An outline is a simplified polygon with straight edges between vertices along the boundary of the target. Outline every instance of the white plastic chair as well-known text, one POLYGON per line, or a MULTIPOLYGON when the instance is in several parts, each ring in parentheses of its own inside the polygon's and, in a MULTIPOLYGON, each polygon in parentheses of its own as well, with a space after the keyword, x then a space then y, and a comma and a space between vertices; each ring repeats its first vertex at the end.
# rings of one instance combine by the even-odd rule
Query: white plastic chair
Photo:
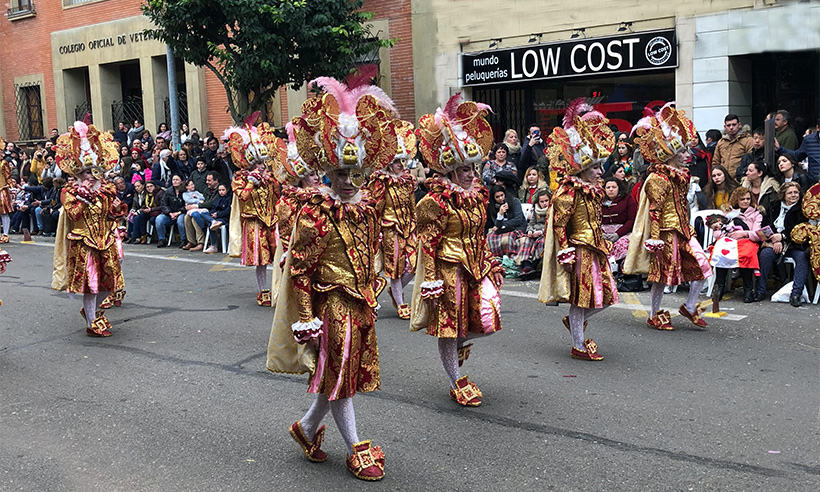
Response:
MULTIPOLYGON (((169 246, 172 244, 175 232, 176 225, 176 221, 173 221, 168 231, 168 241, 167 245, 169 246)), ((146 231, 148 236, 146 243, 151 244, 153 234, 154 230, 154 225, 148 222, 146 231)))
MULTIPOLYGON (((227 237, 228 233, 226 225, 223 224, 220 228, 221 245, 222 249, 222 253, 227 254, 227 237)), ((205 241, 206 244, 211 245, 209 240, 211 231, 209 227, 206 232, 205 241)))

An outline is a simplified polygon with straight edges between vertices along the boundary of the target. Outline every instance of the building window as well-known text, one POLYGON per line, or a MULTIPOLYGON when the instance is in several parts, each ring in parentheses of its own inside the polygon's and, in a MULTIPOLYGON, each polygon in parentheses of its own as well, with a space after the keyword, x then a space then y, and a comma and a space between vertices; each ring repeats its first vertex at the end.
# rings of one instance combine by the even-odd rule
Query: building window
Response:
POLYGON ((7 17, 9 20, 13 20, 30 17, 35 15, 35 10, 33 0, 11 0, 8 6, 7 13, 7 17))
POLYGON ((44 132, 42 114, 42 109, 40 85, 34 85, 18 86, 17 91, 18 136, 19 140, 31 140, 44 138, 44 132))
POLYGON ((104 0, 62 0, 63 6, 63 7, 67 7, 85 4, 88 3, 92 3, 102 1, 104 0))
MULTIPOLYGON (((379 51, 380 47, 376 45, 368 52, 361 55, 354 59, 353 64, 353 71, 346 77, 346 81, 349 86, 370 85, 380 86, 381 81, 380 66, 380 58, 379 51)), ((379 40, 374 38, 367 41, 376 42, 379 40)))

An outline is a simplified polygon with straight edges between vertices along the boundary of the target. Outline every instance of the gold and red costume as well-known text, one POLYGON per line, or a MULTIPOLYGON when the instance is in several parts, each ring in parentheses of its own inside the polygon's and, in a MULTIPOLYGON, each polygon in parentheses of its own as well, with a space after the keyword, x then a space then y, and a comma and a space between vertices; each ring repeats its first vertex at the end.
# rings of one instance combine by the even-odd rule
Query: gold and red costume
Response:
POLYGON ((378 351, 376 342, 375 321, 378 292, 385 282, 378 282, 374 266, 374 252, 378 249, 379 221, 373 202, 364 197, 357 203, 344 203, 328 195, 314 194, 299 215, 290 250, 291 258, 290 272, 293 284, 293 299, 298 305, 300 322, 308 323, 315 318, 321 321, 320 356, 309 382, 309 392, 323 394, 331 400, 351 397, 357 392, 373 391, 380 388, 378 351))
POLYGON ((311 190, 302 189, 295 186, 283 186, 281 194, 276 206, 276 221, 279 232, 279 240, 283 247, 284 252, 289 251, 291 237, 298 215, 302 208, 315 193, 315 189, 311 190))
MULTIPOLYGON (((490 273, 503 271, 488 249, 484 232, 489 194, 486 188, 476 179, 470 191, 462 189, 445 178, 429 178, 425 183, 430 192, 417 204, 416 212, 421 264, 418 266, 417 285, 440 283, 443 291, 433 306, 427 308, 429 317, 426 323, 414 325, 414 329, 426 328, 427 334, 440 338, 465 338, 470 333, 491 334, 501 329, 499 306, 496 302, 485 302, 488 296, 497 298, 499 286, 495 284, 490 273), (482 311, 482 298, 486 308, 482 311)), ((414 305, 419 306, 421 293, 419 289, 414 290, 414 305)))
POLYGON ((417 179, 405 170, 400 175, 396 175, 385 169, 372 174, 368 186, 371 195, 375 202, 381 220, 383 264, 385 275, 391 279, 400 279, 403 274, 415 271, 417 242, 416 233, 415 202, 414 190, 417 179))
POLYGON ((232 182, 232 189, 236 198, 235 203, 238 207, 238 215, 241 226, 241 244, 240 261, 243 266, 251 266, 266 265, 272 263, 276 248, 276 204, 279 198, 279 185, 270 172, 253 174, 247 170, 240 170, 234 174, 232 182))
POLYGON ((548 214, 548 231, 545 242, 544 270, 555 276, 554 281, 542 282, 540 296, 542 302, 562 301, 583 308, 593 309, 615 304, 619 301, 616 285, 607 258, 613 244, 604 238, 602 231, 602 204, 605 194, 600 186, 586 183, 575 177, 563 178, 549 206, 553 209, 548 214), (572 248, 575 268, 571 274, 558 265, 558 255, 572 248))
POLYGON ((116 198, 116 187, 111 183, 102 185, 92 197, 78 196, 77 190, 78 186, 63 188, 61 199, 68 226, 66 237, 67 262, 67 282, 65 290, 72 293, 87 293, 113 292, 124 288, 124 281, 120 266, 120 256, 115 237, 116 231, 111 227, 112 221, 124 217, 127 212, 127 204, 121 203, 116 207, 112 204, 116 198))
MULTIPOLYGON (((0 215, 12 214, 13 210, 13 205, 10 192, 11 170, 11 164, 4 159, 0 159, 0 186, 0 215)), ((0 146, 2 146, 4 140, 0 139, 0 146)))

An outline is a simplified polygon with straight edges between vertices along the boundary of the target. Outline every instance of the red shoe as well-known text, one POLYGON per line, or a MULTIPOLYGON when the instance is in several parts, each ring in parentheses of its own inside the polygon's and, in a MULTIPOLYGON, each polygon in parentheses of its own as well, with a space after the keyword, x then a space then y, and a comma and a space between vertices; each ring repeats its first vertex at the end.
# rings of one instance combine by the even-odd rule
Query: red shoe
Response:
POLYGON ((373 481, 381 480, 384 476, 385 455, 379 446, 371 447, 371 440, 366 440, 353 445, 353 453, 347 457, 346 462, 347 467, 355 477, 362 480, 373 481))
POLYGON ((114 305, 114 306, 118 307, 122 307, 122 302, 127 291, 123 290, 119 290, 115 292, 114 305))
MULTIPOLYGON (((566 316, 562 319, 564 326, 565 326, 567 330, 571 332, 571 329, 568 316, 566 316)), ((588 322, 586 319, 584 322, 583 330, 585 333, 586 327, 587 329, 588 322)))
POLYGON ((603 356, 601 356, 598 352, 597 344, 591 339, 586 339, 584 342, 584 346, 587 351, 582 351, 572 347, 571 353, 571 357, 579 360, 598 361, 603 360, 603 356))
POLYGON ((482 404, 483 395, 474 383, 468 380, 467 376, 464 376, 455 381, 456 389, 450 389, 450 397, 459 404, 463 406, 467 406, 476 407, 482 404))
POLYGON ((96 318, 91 322, 91 327, 86 329, 87 336, 96 337, 107 337, 112 335, 110 330, 111 326, 109 321, 105 317, 103 313, 96 318))
POLYGON ((666 310, 659 310, 655 315, 647 320, 647 324, 649 327, 664 331, 670 331, 675 329, 671 324, 671 314, 666 310))
POLYGON ((411 316, 411 308, 408 303, 403 303, 397 307, 397 313, 399 318, 405 320, 409 320, 411 316))
POLYGON ((257 297, 257 304, 260 306, 271 307, 272 303, 271 298, 271 291, 266 289, 258 292, 257 297))
POLYGON ((114 306, 114 300, 116 296, 116 292, 112 292, 105 298, 99 306, 100 309, 108 309, 114 306))
POLYGON ((320 449, 324 437, 325 429, 324 425, 320 427, 315 436, 313 442, 307 439, 302 429, 300 421, 296 421, 290 428, 290 433, 293 438, 301 447, 307 459, 313 462, 323 462, 327 460, 328 456, 325 452, 320 449))
POLYGON ((705 308, 701 307, 701 303, 697 303, 695 309, 694 314, 689 312, 685 305, 682 305, 679 309, 680 314, 688 319, 699 328, 703 328, 707 327, 706 321, 700 317, 700 314, 704 312, 705 308))

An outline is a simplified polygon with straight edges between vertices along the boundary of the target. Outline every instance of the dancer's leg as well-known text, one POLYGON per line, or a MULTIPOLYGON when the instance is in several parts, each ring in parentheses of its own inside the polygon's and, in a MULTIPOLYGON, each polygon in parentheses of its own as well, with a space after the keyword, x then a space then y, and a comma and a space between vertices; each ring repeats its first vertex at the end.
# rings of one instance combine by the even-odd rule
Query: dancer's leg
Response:
POLYGON ((4 215, 0 215, 0 221, 2 224, 2 234, 7 235, 9 234, 10 230, 11 219, 9 215, 7 214, 2 214, 4 215))
POLYGON ((458 342, 456 338, 439 338, 438 341, 439 354, 445 371, 450 379, 451 388, 456 389, 455 382, 460 378, 458 362, 458 352, 457 354, 458 342))
POLYGON ((404 303, 403 296, 403 284, 402 279, 390 279, 390 285, 391 293, 397 305, 400 305, 404 303))
POLYGON ((314 402, 300 421, 301 426, 305 436, 308 440, 313 441, 316 433, 320 426, 321 422, 330 409, 328 398, 322 394, 317 394, 314 402))
POLYGON ((409 282, 413 279, 414 275, 414 273, 409 272, 402 274, 401 281, 402 287, 404 287, 409 284, 409 282))
POLYGON ((266 265, 256 265, 256 276, 258 288, 260 292, 267 288, 267 282, 266 265))
POLYGON ((691 313, 695 313, 696 305, 698 297, 703 286, 706 282, 705 278, 704 280, 698 280, 690 282, 690 288, 686 303, 685 305, 687 310, 691 313))
POLYGON ((586 309, 571 305, 569 309, 569 316, 570 331, 571 333, 573 346, 578 350, 585 351, 584 344, 584 324, 585 316, 584 311, 586 309))
POLYGON ((329 402, 330 409, 337 426, 346 444, 348 456, 353 453, 353 445, 360 442, 357 432, 352 397, 329 402))
POLYGON ((83 294, 83 306, 85 313, 86 317, 87 327, 90 328, 92 322, 96 316, 97 302, 97 298, 98 294, 91 293, 89 294, 83 294))
POLYGON ((651 288, 650 292, 651 302, 651 310, 650 317, 653 317, 661 309, 661 305, 664 292, 664 284, 660 283, 654 283, 651 288))

